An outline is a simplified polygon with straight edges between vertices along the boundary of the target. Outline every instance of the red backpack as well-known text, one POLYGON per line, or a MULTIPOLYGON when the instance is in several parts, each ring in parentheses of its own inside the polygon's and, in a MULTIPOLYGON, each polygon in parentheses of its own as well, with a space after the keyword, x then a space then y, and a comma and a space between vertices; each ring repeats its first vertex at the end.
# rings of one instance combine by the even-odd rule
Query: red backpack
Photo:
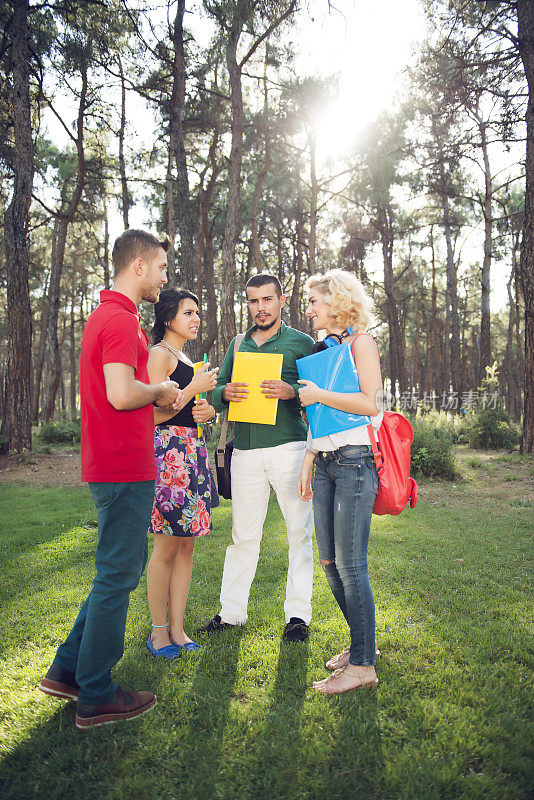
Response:
POLYGON ((405 507, 409 500, 410 507, 414 508, 417 502, 417 485, 415 480, 410 477, 411 446, 414 436, 413 426, 401 413, 385 411, 382 423, 378 431, 378 446, 375 438, 373 426, 367 425, 368 433, 379 478, 379 487, 372 513, 379 515, 389 514, 398 515, 405 507))
POLYGON ((400 413, 385 411, 382 423, 378 431, 378 447, 376 442, 372 425, 367 426, 371 445, 379 479, 379 487, 372 513, 379 515, 387 514, 398 515, 405 507, 409 500, 410 507, 414 508, 417 502, 417 485, 415 480, 410 477, 410 451, 414 435, 412 424, 400 413))

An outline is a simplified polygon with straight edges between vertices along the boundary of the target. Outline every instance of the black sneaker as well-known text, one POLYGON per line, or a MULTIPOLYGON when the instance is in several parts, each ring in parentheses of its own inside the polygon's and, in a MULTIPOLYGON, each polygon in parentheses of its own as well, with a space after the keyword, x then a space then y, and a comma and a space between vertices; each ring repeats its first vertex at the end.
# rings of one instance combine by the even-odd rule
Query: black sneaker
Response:
POLYGON ((309 635, 309 629, 305 622, 301 618, 291 617, 289 622, 286 624, 282 638, 285 642, 303 642, 307 640, 309 635))
POLYGON ((211 620, 203 626, 198 628, 194 631, 195 634, 204 633, 209 633, 218 632, 222 630, 232 628, 236 626, 230 624, 222 621, 220 615, 216 614, 211 620))
POLYGON ((79 686, 76 681, 75 674, 65 669, 57 664, 53 663, 46 674, 42 679, 38 687, 43 693, 56 697, 67 699, 77 699, 79 692, 79 686))

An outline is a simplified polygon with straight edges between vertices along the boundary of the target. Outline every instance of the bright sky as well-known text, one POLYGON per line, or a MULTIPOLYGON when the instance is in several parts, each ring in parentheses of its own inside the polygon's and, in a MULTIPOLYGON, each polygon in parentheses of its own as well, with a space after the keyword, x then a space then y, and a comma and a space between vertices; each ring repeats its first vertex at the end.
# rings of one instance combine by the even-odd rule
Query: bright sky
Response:
POLYGON ((328 12, 327 0, 313 0, 308 11, 300 12, 297 24, 298 33, 295 39, 299 54, 296 62, 297 74, 313 74, 320 75, 339 74, 339 97, 325 113, 318 127, 318 153, 320 162, 341 152, 353 142, 359 131, 390 105, 402 83, 402 70, 409 62, 416 43, 424 38, 425 20, 420 0, 341 0, 333 4, 340 10, 328 12))

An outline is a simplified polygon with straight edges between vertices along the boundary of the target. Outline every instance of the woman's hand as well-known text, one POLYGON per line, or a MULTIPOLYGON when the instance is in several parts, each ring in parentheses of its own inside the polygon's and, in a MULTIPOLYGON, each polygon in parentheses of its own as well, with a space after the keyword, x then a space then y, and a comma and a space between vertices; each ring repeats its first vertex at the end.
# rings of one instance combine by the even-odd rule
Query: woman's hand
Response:
POLYGON ((301 405, 304 407, 317 402, 321 402, 321 395, 323 390, 318 387, 315 383, 309 380, 298 380, 297 382, 302 385, 299 391, 299 397, 301 405))
POLYGON ((192 416, 197 424, 202 424, 212 419, 215 415, 215 410, 213 406, 209 404, 206 399, 200 399, 195 401, 195 405, 192 410, 192 416))
POLYGON ((194 394, 199 394, 213 390, 215 387, 217 379, 218 367, 214 368, 213 370, 209 370, 210 363, 208 362, 202 365, 195 373, 190 383, 190 387, 194 394))
POLYGON ((305 455, 297 483, 297 491, 300 498, 305 501, 310 501, 313 497, 313 492, 311 486, 312 473, 315 456, 311 451, 307 451, 305 455))

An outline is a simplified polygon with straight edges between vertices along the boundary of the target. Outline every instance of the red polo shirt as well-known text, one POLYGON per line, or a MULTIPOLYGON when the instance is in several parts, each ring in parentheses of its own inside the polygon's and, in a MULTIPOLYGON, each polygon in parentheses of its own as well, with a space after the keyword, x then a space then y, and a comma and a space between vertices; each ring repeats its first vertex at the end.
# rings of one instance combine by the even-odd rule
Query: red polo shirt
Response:
POLYGON ((100 304, 88 318, 82 337, 80 366, 82 482, 132 482, 156 479, 154 448, 154 427, 153 408, 151 404, 135 410, 117 411, 107 399, 103 365, 107 363, 122 363, 134 367, 136 379, 146 384, 150 382, 147 370, 148 350, 148 337, 141 327, 137 308, 129 298, 118 292, 103 289, 100 293, 100 304))

